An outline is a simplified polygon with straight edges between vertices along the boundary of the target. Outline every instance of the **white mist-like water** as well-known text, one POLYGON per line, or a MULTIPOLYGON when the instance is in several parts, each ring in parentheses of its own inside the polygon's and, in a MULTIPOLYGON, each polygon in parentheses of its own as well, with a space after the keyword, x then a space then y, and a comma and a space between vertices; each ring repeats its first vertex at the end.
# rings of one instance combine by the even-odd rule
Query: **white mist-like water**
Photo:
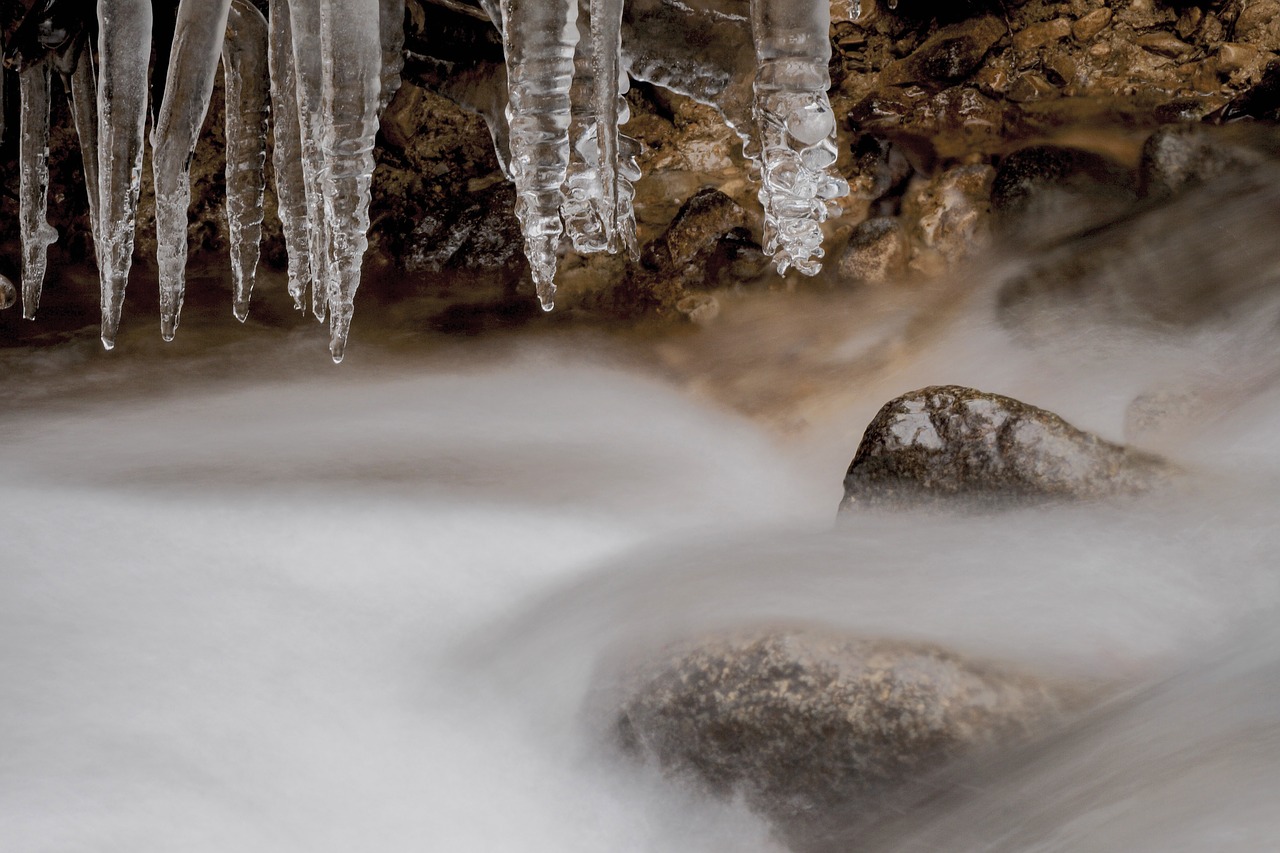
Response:
POLYGON ((746 621, 818 622, 870 635, 925 639, 1050 674, 1128 684, 1136 693, 1056 742, 964 780, 971 799, 944 800, 877 835, 878 849, 1009 849, 1176 850, 1179 837, 1214 839, 1186 849, 1262 849, 1280 828, 1270 807, 1280 793, 1280 714, 1274 701, 1280 649, 1266 630, 1280 603, 1275 512, 1280 496, 1280 395, 1263 382, 1241 382, 1208 417, 1165 440, 1165 449, 1189 474, 1172 492, 1126 503, 1031 510, 989 517, 869 515, 833 531, 841 478, 864 424, 887 397, 927 384, 959 381, 1047 406, 1077 424, 1119 439, 1128 400, 1152 384, 1191 374, 1265 375, 1271 337, 1210 330, 1179 342, 1106 346, 1078 335, 1036 353, 1017 348, 976 309, 912 361, 870 385, 844 419, 786 444, 744 419, 693 402, 649 379, 590 364, 597 354, 544 343, 488 367, 415 366, 356 377, 220 380, 158 393, 141 366, 136 391, 119 398, 49 401, 0 414, 0 495, 11 511, 0 544, 0 834, 6 851, 776 851, 767 828, 738 806, 704 801, 614 757, 600 742, 592 682, 618 650, 746 621))

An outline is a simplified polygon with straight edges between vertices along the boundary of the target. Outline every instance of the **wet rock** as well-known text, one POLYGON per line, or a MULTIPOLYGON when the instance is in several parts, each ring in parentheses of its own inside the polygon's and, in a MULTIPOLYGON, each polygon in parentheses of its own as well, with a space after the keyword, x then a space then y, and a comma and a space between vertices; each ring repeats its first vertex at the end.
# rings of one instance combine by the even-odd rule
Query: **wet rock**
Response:
POLYGON ((868 507, 906 507, 951 501, 975 507, 1001 507, 1050 500, 1087 499, 1142 493, 1168 480, 1175 469, 1158 457, 1116 445, 1071 426, 1055 414, 1008 397, 958 386, 932 386, 902 396, 886 404, 868 426, 846 475, 841 513, 868 507))
POLYGON ((668 774, 722 796, 742 796, 750 807, 771 819, 782 837, 796 849, 825 849, 848 839, 857 823, 883 809, 895 787, 936 770, 959 757, 1024 741, 1064 710, 1063 691, 1047 683, 988 664, 971 661, 936 646, 847 636, 814 630, 757 630, 712 637, 672 648, 630 673, 614 732, 627 752, 655 762, 668 774))
POLYGON ((1030 52, 1061 40, 1068 38, 1072 35, 1072 22, 1064 16, 1043 22, 1032 24, 1013 35, 1012 45, 1015 50, 1021 52, 1030 52))
POLYGON ((524 265, 520 227, 514 215, 514 191, 508 183, 500 182, 463 198, 459 207, 440 215, 424 213, 405 241, 399 260, 402 267, 409 272, 434 272, 446 269, 522 270, 524 265))
POLYGON ((881 216, 869 218, 855 227, 837 263, 837 273, 843 281, 854 283, 877 284, 902 278, 906 274, 909 255, 909 245, 905 229, 897 218, 881 216))
POLYGON ((990 206, 988 201, 994 169, 984 164, 953 167, 928 181, 918 181, 910 187, 903 200, 903 217, 913 223, 910 233, 912 244, 909 268, 928 276, 937 275, 953 267, 988 244, 990 206))
POLYGON ((1194 47, 1182 41, 1171 33, 1165 32, 1156 32, 1139 35, 1134 41, 1138 46, 1153 53, 1163 56, 1176 59, 1185 57, 1194 52, 1194 47))
POLYGON ((1163 198, 1192 187, 1209 183, 1228 173, 1241 173, 1280 160, 1280 131, 1268 126, 1252 124, 1236 124, 1219 127, 1201 124, 1161 127, 1150 136, 1143 147, 1139 175, 1143 195, 1152 198, 1163 198))
POLYGON ((1131 171, 1096 153, 1079 149, 1053 145, 1036 145, 1017 150, 1002 160, 992 183, 991 198, 997 233, 1010 240, 1037 245, 1044 245, 1087 227, 1109 221, 1130 208, 1136 197, 1134 176, 1131 171))
MULTIPOLYGON (((1271 62, 1265 68, 1256 84, 1235 96, 1217 112, 1208 117, 1208 121, 1219 124, 1248 118, 1274 122, 1280 120, 1280 62, 1271 62)), ((1223 45, 1223 51, 1229 46, 1223 45)))
POLYGON ((720 190, 705 186, 692 195, 681 208, 665 232, 645 248, 643 258, 646 265, 654 268, 681 271, 693 264, 702 255, 713 249, 721 238, 738 229, 748 229, 750 221, 745 209, 720 190))
POLYGON ((1082 42, 1090 41, 1110 25, 1112 18, 1112 11, 1105 6, 1094 10, 1082 16, 1072 24, 1071 31, 1075 39, 1082 42))
POLYGON ((1254 0, 1254 2, 1246 2, 1236 18, 1233 31, 1234 40, 1258 45, 1267 49, 1273 49, 1280 41, 1280 3, 1275 0, 1254 0))
POLYGON ((881 85, 894 85, 913 82, 952 83, 968 77, 977 69, 988 52, 1008 31, 1003 21, 991 14, 939 28, 906 58, 892 64, 883 71, 881 85))

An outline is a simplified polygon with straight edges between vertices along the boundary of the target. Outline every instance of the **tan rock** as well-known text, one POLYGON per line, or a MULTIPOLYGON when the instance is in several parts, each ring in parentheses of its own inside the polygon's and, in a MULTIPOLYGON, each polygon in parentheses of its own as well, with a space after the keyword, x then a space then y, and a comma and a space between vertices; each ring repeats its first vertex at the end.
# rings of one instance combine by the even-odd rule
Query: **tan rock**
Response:
POLYGON ((1106 7, 1102 7, 1086 14, 1074 22, 1072 26, 1072 34, 1077 41, 1086 42, 1094 38, 1112 22, 1112 11, 1106 7))

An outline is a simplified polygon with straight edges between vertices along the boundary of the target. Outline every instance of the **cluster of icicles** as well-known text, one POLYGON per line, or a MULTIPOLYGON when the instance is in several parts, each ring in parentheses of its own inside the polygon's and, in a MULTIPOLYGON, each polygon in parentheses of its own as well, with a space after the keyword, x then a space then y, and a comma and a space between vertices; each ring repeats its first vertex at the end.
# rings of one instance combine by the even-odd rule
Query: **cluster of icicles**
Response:
MULTIPOLYGON (((96 56, 89 21, 70 20, 88 4, 41 0, 28 16, 38 30, 41 56, 9 56, 21 71, 20 222, 23 251, 22 292, 24 317, 34 318, 45 273, 47 248, 58 236, 46 221, 51 71, 62 73, 79 137, 100 281, 102 344, 113 348, 131 264, 148 110, 152 110, 151 149, 155 192, 162 337, 171 341, 177 330, 184 296, 191 158, 207 113, 219 61, 223 67, 226 102, 227 207, 236 318, 246 319, 259 257, 268 138, 271 134, 278 209, 288 255, 288 283, 296 306, 329 321, 331 357, 343 357, 365 250, 378 116, 399 86, 403 59, 405 0, 270 0, 266 16, 250 0, 180 0, 160 104, 147 104, 154 31, 153 0, 97 0, 96 56)), ((715 104, 741 136, 760 177, 766 247, 778 269, 817 273, 828 204, 849 190, 836 173, 835 119, 827 99, 830 13, 826 0, 750 0, 750 19, 712 10, 732 27, 725 44, 749 31, 750 96, 734 96, 743 81, 710 84, 705 69, 664 61, 661 47, 625 51, 621 0, 479 0, 504 37, 508 95, 505 116, 489 115, 502 159, 517 190, 517 212, 539 300, 547 311, 553 307, 557 253, 566 235, 579 253, 636 251, 632 182, 638 179, 636 144, 618 131, 628 118, 625 98, 630 73, 715 104)), ((694 10, 675 0, 632 0, 675 19, 694 10)))

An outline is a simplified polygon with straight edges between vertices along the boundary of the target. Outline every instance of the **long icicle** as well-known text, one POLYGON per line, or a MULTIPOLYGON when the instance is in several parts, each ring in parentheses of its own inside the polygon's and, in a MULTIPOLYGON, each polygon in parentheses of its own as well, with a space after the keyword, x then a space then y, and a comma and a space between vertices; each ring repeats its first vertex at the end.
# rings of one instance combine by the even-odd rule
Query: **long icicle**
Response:
POLYGON ((329 312, 330 318, 330 352, 335 364, 343 360, 367 242, 375 141, 382 84, 383 57, 379 13, 379 0, 323 0, 322 37, 324 64, 323 133, 322 146, 325 160, 324 199, 330 242, 329 312))
POLYGON ((624 95, 627 84, 626 72, 621 68, 621 27, 623 11, 623 0, 590 0, 590 35, 592 61, 594 65, 594 93, 597 148, 597 168, 602 189, 601 212, 608 251, 615 252, 625 248, 632 254, 636 254, 634 213, 632 205, 634 194, 630 179, 634 174, 634 167, 628 168, 631 153, 619 128, 629 117, 624 95))
POLYGON ((297 310, 306 311, 306 289, 312 280, 307 192, 303 168, 302 132, 299 122, 298 101, 288 0, 270 0, 268 22, 270 28, 268 58, 270 73, 273 144, 273 162, 278 214, 282 227, 288 258, 288 291, 297 310))
POLYGON ((148 90, 147 71, 151 48, 152 12, 150 0, 98 0, 100 70, 98 84, 98 144, 100 216, 103 251, 99 259, 102 318, 102 343, 108 350, 114 347, 131 264, 142 160, 148 90))
POLYGON ((51 70, 48 62, 43 60, 31 65, 20 73, 20 214, 19 219, 23 258, 22 281, 23 317, 34 320, 47 268, 47 248, 58 239, 58 232, 47 222, 47 198, 49 182, 48 158, 49 152, 49 122, 51 91, 51 70))
POLYGON ((81 155, 92 235, 96 258, 100 264, 104 252, 102 243, 100 205, 100 186, 98 164, 98 127, 96 93, 97 83, 92 51, 87 44, 80 49, 74 70, 70 77, 70 99, 74 122, 81 149, 81 155))
POLYGON ((180 0, 163 98, 152 135, 153 165, 156 207, 157 255, 160 280, 161 331, 163 339, 170 342, 176 333, 184 297, 190 199, 190 162, 208 110, 227 23, 230 0, 180 0))
POLYGON ((266 18, 247 0, 232 0, 223 48, 223 62, 226 104, 226 201, 234 290, 233 315, 241 322, 246 321, 258 263, 264 209, 266 153, 269 109, 268 28, 266 18))
POLYGON ((327 317, 330 286, 329 239, 323 186, 325 169, 324 156, 321 146, 323 134, 322 108, 324 87, 323 48, 321 41, 321 0, 289 0, 289 26, 301 139, 303 182, 307 203, 310 245, 309 255, 312 283, 312 311, 317 320, 323 322, 327 317))
POLYGON ((509 78, 508 116, 511 134, 511 169, 517 192, 516 213, 523 229, 525 248, 537 293, 544 311, 553 309, 559 243, 563 230, 560 214, 569 159, 570 90, 574 71, 574 50, 577 40, 577 0, 501 0, 502 31, 509 78))

